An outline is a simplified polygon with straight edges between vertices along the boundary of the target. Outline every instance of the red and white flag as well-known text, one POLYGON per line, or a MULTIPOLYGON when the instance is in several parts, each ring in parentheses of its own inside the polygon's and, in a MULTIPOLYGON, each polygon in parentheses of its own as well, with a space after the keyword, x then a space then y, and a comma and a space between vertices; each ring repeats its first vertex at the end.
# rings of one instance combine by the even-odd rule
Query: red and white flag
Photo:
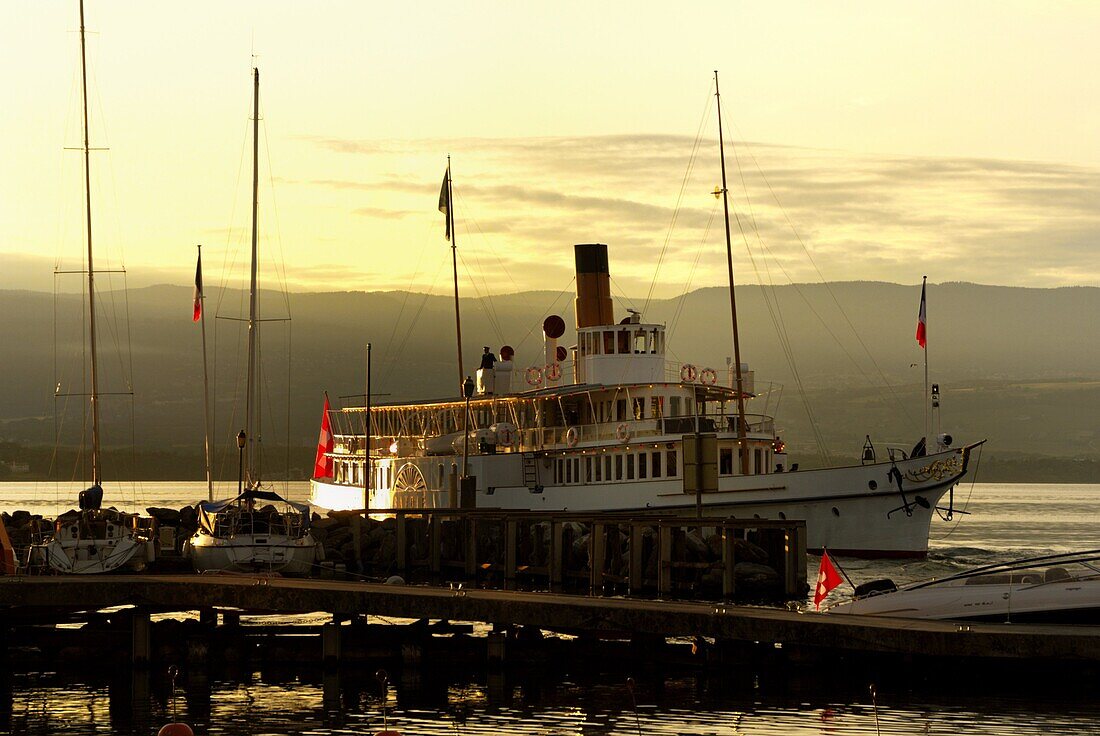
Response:
POLYGON ((327 455, 334 450, 334 442, 329 415, 330 405, 326 391, 324 401, 324 405, 313 475, 316 478, 328 478, 333 476, 333 459, 327 455))
POLYGON ((927 324, 926 301, 926 277, 922 286, 922 290, 919 311, 918 321, 916 329, 916 339, 919 345, 922 349, 926 349, 927 339, 927 324))
POLYGON ((202 316, 202 311, 203 289, 202 280, 201 249, 198 255, 193 296, 193 321, 198 322, 202 316))
POLYGON ((815 609, 820 609, 821 602, 827 597, 828 593, 842 583, 842 579, 829 557, 826 550, 823 550, 819 570, 819 572, 814 594, 814 601, 815 609))

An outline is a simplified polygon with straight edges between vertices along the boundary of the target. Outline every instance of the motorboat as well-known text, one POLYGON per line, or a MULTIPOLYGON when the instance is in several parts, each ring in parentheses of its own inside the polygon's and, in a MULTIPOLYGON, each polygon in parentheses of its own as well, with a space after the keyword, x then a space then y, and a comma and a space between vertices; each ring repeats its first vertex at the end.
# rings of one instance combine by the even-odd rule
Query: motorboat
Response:
POLYGON ((877 580, 858 586, 854 598, 830 607, 827 612, 834 615, 855 614, 927 619, 999 622, 1080 624, 1100 625, 1100 550, 1038 556, 978 567, 946 577, 899 587, 889 580, 877 580))

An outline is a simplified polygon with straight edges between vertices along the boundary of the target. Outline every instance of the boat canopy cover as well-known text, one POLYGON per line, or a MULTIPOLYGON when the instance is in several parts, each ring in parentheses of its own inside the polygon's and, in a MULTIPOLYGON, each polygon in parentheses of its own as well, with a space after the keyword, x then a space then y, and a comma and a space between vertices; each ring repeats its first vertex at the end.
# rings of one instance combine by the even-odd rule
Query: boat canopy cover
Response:
POLYGON ((253 501, 269 501, 285 504, 301 514, 303 521, 303 528, 308 528, 310 520, 310 508, 308 504, 296 503, 284 498, 275 492, 249 488, 235 498, 219 501, 200 502, 199 507, 200 524, 204 530, 213 533, 216 515, 232 505, 253 501))

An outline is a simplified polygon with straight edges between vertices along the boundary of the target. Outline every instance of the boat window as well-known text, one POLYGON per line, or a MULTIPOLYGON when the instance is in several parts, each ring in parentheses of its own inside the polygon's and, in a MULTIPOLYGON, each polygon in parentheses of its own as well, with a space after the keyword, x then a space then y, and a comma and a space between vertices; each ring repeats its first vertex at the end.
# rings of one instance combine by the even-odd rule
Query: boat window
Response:
POLYGON ((578 344, 577 348, 580 356, 584 357, 587 353, 588 335, 587 333, 581 333, 579 336, 578 344))
POLYGON ((444 467, 442 463, 439 463, 438 467, 437 476, 438 480, 437 484, 437 488, 442 489, 444 486, 444 467))
POLYGON ((645 419, 645 398, 632 398, 633 410, 633 418, 637 420, 645 419))
POLYGON ((643 452, 638 455, 638 475, 639 479, 647 479, 647 465, 648 453, 643 452))
POLYGON ((615 480, 620 482, 623 478, 623 457, 620 453, 615 456, 615 480))
POLYGON ((617 352, 620 354, 626 354, 630 353, 630 334, 628 330, 620 330, 618 333, 618 347, 617 352))
POLYGON ((720 475, 733 475, 733 451, 731 447, 722 447, 719 451, 719 471, 720 475))
POLYGON ((666 477, 674 477, 678 475, 677 454, 677 450, 667 450, 667 456, 666 477))
POLYGON ((602 469, 603 465, 601 458, 597 457, 593 460, 595 460, 595 482, 601 482, 603 479, 602 469))
POLYGON ((572 462, 573 468, 573 479, 575 483, 581 483, 580 464, 580 458, 574 458, 572 462))
POLYGON ((650 354, 657 354, 659 351, 658 347, 659 339, 659 333, 656 328, 651 331, 650 340, 650 354))
POLYGON ((745 459, 744 461, 745 449, 743 448, 738 448, 737 459, 737 472, 740 473, 741 469, 744 465, 745 459))
POLYGON ((590 484, 593 480, 593 476, 592 463, 593 458, 588 455, 585 459, 585 482, 590 484))
POLYGON ((659 419, 664 416, 664 404, 665 396, 655 396, 651 398, 652 416, 659 419))
POLYGON ((627 410, 627 403, 626 399, 618 399, 616 402, 616 420, 621 421, 628 419, 627 410))
POLYGON ((652 477, 657 478, 661 477, 661 465, 662 453, 659 451, 654 451, 651 456, 652 458, 652 477))
POLYGON ((760 473, 766 468, 763 457, 763 450, 758 448, 754 450, 754 457, 755 465, 753 471, 754 475, 760 473))
POLYGON ((647 345, 646 332, 643 330, 638 330, 634 336, 634 353, 638 354, 647 352, 647 345))
POLYGON ((607 482, 612 480, 612 461, 611 456, 605 456, 603 460, 604 470, 604 478, 607 482))
POLYGON ((670 407, 669 416, 676 417, 682 416, 682 400, 680 396, 672 396, 670 399, 670 407))
POLYGON ((626 480, 634 480, 634 473, 635 457, 633 453, 631 453, 626 455, 626 480))
POLYGON ((567 458, 565 464, 565 483, 573 483, 573 464, 567 458))
POLYGON ((606 354, 615 354, 615 348, 614 331, 603 331, 604 340, 603 353, 606 354))

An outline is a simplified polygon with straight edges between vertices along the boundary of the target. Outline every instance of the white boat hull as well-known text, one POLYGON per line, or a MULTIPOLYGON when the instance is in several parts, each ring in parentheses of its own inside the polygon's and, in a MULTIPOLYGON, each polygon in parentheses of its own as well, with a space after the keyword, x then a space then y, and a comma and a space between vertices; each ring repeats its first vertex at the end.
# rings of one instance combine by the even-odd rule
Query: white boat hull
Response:
POLYGON ((308 534, 302 537, 291 537, 280 535, 262 535, 239 534, 229 538, 220 538, 199 532, 189 542, 189 552, 194 568, 199 572, 217 571, 238 572, 272 572, 294 576, 305 576, 312 573, 316 564, 323 556, 322 548, 315 538, 308 534))
MULTIPOLYGON (((806 520, 808 549, 826 548, 838 554, 883 557, 921 557, 927 554, 931 519, 944 495, 965 475, 970 448, 961 448, 910 459, 857 466, 744 476, 721 476, 717 492, 703 493, 698 500, 706 516, 723 517, 806 520)), ((529 487, 524 485, 521 453, 470 457, 471 474, 478 477, 477 507, 502 509, 630 512, 695 515, 697 496, 684 492, 682 478, 642 481, 529 487)), ((312 481, 311 504, 337 510, 362 508, 363 488, 316 479, 312 481)), ((419 493, 416 503, 403 503, 398 492, 374 493, 371 508, 400 508, 412 506, 445 507, 449 504, 447 491, 428 489, 419 493)), ((394 465, 415 464, 425 479, 438 477, 436 465, 451 458, 410 457, 394 459, 394 465)))
POLYGON ((151 543, 131 536, 127 536, 116 539, 82 539, 62 540, 54 539, 38 549, 39 553, 49 567, 58 572, 68 574, 95 574, 124 571, 142 571, 153 558, 151 543))

